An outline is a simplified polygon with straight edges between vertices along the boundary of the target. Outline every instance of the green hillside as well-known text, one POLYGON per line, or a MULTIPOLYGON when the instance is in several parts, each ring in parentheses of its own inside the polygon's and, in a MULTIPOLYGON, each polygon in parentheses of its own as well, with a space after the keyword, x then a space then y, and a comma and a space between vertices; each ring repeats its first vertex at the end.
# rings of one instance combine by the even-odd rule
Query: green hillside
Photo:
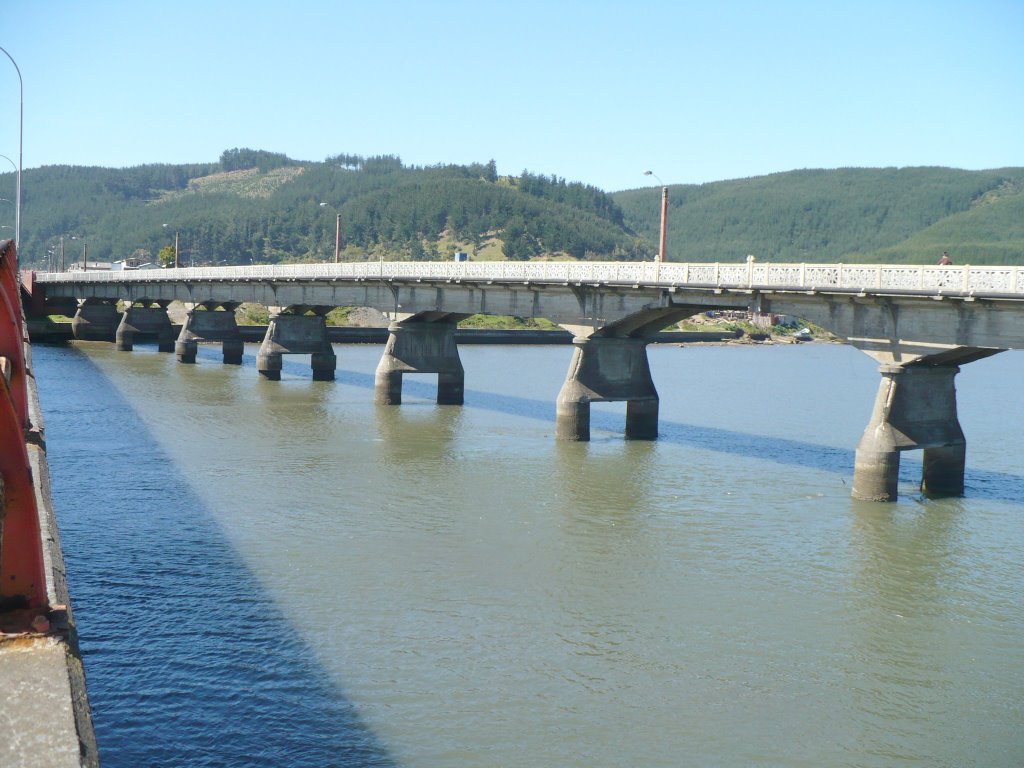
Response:
MULTIPOLYGON (((21 260, 27 266, 43 266, 64 237, 66 264, 80 259, 86 243, 90 260, 111 261, 134 255, 155 263, 178 233, 183 264, 238 264, 333 260, 336 216, 341 215, 343 260, 449 258, 455 250, 468 251, 473 259, 653 259, 658 238, 660 189, 646 188, 610 194, 591 186, 524 171, 517 176, 500 176, 494 163, 409 167, 396 156, 364 157, 341 154, 319 162, 296 161, 281 154, 245 149, 226 150, 217 162, 186 165, 149 165, 123 169, 54 166, 28 170, 24 173, 21 260)), ((972 171, 939 168, 805 170, 699 185, 670 187, 668 258, 674 261, 737 261, 752 253, 762 260, 932 263, 947 249, 958 263, 1024 263, 1024 168, 972 171)), ((0 174, 0 197, 14 199, 14 173, 0 174)), ((13 227, 13 205, 0 203, 0 225, 13 227)))
MULTIPOLYGON (((958 263, 1024 264, 1024 168, 972 171, 938 168, 804 170, 739 180, 670 187, 667 256, 672 261, 736 261, 750 254, 771 261, 932 263, 947 249, 958 263)), ((613 194, 625 213, 627 225, 656 242, 660 220, 660 189, 647 188, 613 194)))
MULTIPOLYGON (((498 177, 494 163, 425 167, 405 167, 397 157, 336 156, 319 163, 293 161, 283 155, 251 150, 229 150, 215 163, 181 166, 155 165, 124 169, 45 167, 24 172, 21 263, 40 265, 63 237, 67 264, 80 258, 87 242, 89 260, 110 261, 136 254, 151 261, 178 236, 184 264, 243 264, 333 260, 336 216, 340 212, 345 259, 447 259, 455 249, 491 253, 491 257, 523 259, 541 256, 587 259, 652 258, 651 246, 623 226, 623 213, 607 194, 593 187, 524 172, 518 177, 498 177)), ((13 174, 0 175, 0 191, 13 186, 13 174)))

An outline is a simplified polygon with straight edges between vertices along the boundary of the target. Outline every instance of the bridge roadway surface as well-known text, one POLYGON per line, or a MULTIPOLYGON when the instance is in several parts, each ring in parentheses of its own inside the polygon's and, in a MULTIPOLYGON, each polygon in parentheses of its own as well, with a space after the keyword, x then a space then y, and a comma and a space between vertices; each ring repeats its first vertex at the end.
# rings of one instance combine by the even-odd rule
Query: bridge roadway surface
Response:
POLYGON ((817 323, 877 359, 881 379, 873 415, 857 448, 852 494, 860 499, 895 500, 900 452, 924 450, 922 489, 934 495, 962 495, 966 442, 957 418, 954 379, 960 365, 1024 345, 1024 267, 760 263, 750 258, 739 264, 629 262, 388 262, 106 271, 31 274, 28 281, 36 312, 73 301, 75 338, 114 339, 120 349, 131 350, 134 335, 156 336, 163 351, 174 351, 182 363, 194 362, 198 342, 222 342, 225 363, 241 363, 242 343, 232 310, 246 301, 270 307, 271 320, 257 356, 257 371, 266 378, 279 379, 283 354, 309 354, 314 379, 334 379, 336 361, 323 316, 341 306, 373 307, 390 314, 389 338, 375 377, 375 402, 399 405, 404 373, 437 373, 437 403, 462 404, 465 378, 454 335, 457 322, 474 313, 550 319, 572 333, 576 349, 556 404, 556 436, 567 441, 590 439, 590 402, 626 401, 625 436, 631 439, 656 439, 659 397, 648 366, 646 346, 659 331, 691 315, 713 309, 742 309, 796 316, 817 323), (192 307, 176 340, 165 308, 176 299, 192 307))

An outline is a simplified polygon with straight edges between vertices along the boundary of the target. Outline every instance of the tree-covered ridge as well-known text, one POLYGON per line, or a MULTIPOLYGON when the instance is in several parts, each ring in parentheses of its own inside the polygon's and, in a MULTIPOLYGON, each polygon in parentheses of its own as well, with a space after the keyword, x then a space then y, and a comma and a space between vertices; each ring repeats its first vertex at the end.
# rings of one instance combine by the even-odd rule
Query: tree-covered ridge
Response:
POLYGON ((63 235, 66 250, 75 235, 75 251, 65 257, 67 263, 81 258, 80 245, 87 242, 90 260, 111 261, 135 254, 149 260, 178 233, 185 263, 251 263, 333 258, 336 214, 341 214, 343 247, 347 259, 371 258, 410 259, 450 257, 454 245, 472 250, 489 243, 498 255, 517 259, 546 255, 608 259, 651 258, 650 245, 623 227, 624 216, 611 197, 597 188, 524 172, 519 177, 499 177, 495 162, 410 168, 394 155, 367 157, 342 153, 319 163, 294 161, 281 154, 245 149, 225 150, 218 163, 181 166, 155 165, 124 169, 46 167, 25 172, 21 254, 23 263, 43 264, 63 235))
POLYGON ((285 154, 245 148, 233 148, 222 153, 219 162, 220 170, 227 172, 255 169, 264 173, 281 167, 298 165, 297 161, 290 159, 285 154))
MULTIPOLYGON (((524 196, 514 187, 502 186, 479 179, 427 177, 350 199, 340 209, 347 233, 355 242, 401 244, 436 239, 437 233, 448 232, 457 240, 470 242, 478 247, 485 238, 500 231, 506 258, 524 259, 560 252, 576 258, 594 257, 632 259, 646 256, 649 250, 592 210, 577 207, 570 202, 552 202, 551 198, 534 199, 534 195, 524 196)), ((557 184, 550 187, 556 194, 562 190, 557 184)))
MULTIPOLYGON (((668 258, 677 261, 734 261, 748 254, 774 261, 931 263, 946 249, 961 263, 1024 264, 1024 169, 1012 168, 978 172, 942 168, 804 170, 747 179, 670 187, 669 198, 668 258)), ((650 188, 616 193, 614 197, 626 213, 626 222, 653 242, 660 223, 659 190, 650 188)))
POLYGON ((565 179, 554 176, 534 175, 524 170, 514 182, 516 188, 521 191, 540 198, 559 202, 584 211, 588 211, 617 225, 624 226, 624 213, 613 197, 595 187, 577 182, 567 183, 565 179))
MULTIPOLYGON (((52 166, 24 172, 21 258, 25 265, 42 265, 64 236, 67 264, 79 259, 87 242, 90 260, 110 261, 136 255, 150 261, 179 234, 183 262, 200 264, 330 260, 334 256, 336 216, 340 215, 343 259, 447 259, 455 249, 468 250, 474 258, 652 259, 656 251, 660 208, 659 189, 648 188, 609 194, 591 186, 541 174, 499 175, 495 162, 407 167, 397 155, 336 154, 322 162, 295 161, 282 154, 246 149, 225 150, 218 162, 183 165, 154 164, 125 169, 52 166)), ((1024 263, 1024 168, 968 171, 939 168, 805 170, 701 185, 672 186, 670 193, 668 259, 676 261, 740 261, 748 254, 774 261, 933 263, 942 251, 949 250, 957 263, 1024 263)), ((0 198, 14 199, 15 174, 0 174, 0 198)), ((0 203, 0 225, 13 229, 13 203, 0 203)))

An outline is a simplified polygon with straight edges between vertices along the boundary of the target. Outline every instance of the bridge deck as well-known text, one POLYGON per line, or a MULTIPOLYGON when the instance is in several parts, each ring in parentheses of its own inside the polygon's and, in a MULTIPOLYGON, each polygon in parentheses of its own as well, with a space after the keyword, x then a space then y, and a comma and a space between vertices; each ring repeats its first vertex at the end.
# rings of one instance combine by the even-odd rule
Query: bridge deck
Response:
POLYGON ((1024 266, 924 266, 914 265, 739 263, 577 262, 505 262, 358 262, 319 264, 267 265, 34 274, 36 283, 61 284, 72 282, 157 282, 303 280, 353 280, 527 282, 559 284, 596 284, 647 287, 737 288, 741 289, 862 292, 1024 298, 1024 266))

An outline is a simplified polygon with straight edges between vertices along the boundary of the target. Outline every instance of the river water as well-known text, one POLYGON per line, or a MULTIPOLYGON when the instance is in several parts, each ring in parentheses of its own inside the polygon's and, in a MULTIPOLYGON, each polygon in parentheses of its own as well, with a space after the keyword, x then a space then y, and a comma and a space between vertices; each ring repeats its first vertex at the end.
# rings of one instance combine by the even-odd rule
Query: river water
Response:
POLYGON ((588 445, 554 441, 554 402, 571 357, 568 347, 464 347, 466 406, 436 407, 434 376, 406 376, 403 406, 374 407, 371 389, 380 346, 338 346, 338 381, 311 382, 307 358, 286 358, 281 383, 261 380, 251 346, 241 367, 223 366, 217 348, 203 348, 194 367, 144 345, 120 354, 108 344, 34 348, 57 509, 104 766, 391 766, 437 768, 496 766, 1015 766, 1024 764, 1024 437, 1020 399, 1024 354, 1007 353, 965 366, 957 380, 961 421, 969 442, 965 498, 926 501, 916 492, 921 457, 904 453, 899 503, 875 504, 850 500, 854 447, 868 419, 879 378, 871 359, 846 346, 651 347, 649 360, 661 397, 661 438, 653 443, 623 441, 624 404, 595 404, 588 445))

